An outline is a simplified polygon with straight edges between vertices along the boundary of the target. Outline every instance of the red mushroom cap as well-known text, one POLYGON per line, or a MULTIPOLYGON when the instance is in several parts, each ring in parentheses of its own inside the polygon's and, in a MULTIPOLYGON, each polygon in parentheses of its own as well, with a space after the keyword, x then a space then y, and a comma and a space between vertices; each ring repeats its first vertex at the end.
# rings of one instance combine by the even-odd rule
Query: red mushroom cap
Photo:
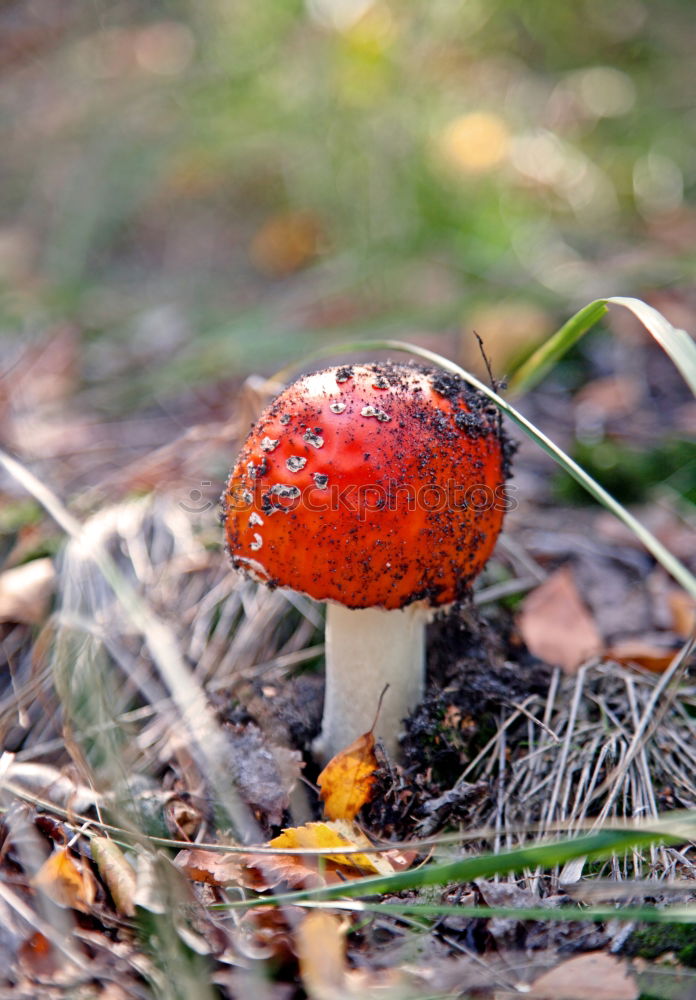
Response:
POLYGON ((506 448, 497 409, 459 377, 410 365, 378 363, 332 368, 302 377, 283 391, 263 413, 247 438, 222 499, 227 541, 233 564, 268 584, 303 591, 315 599, 336 601, 350 608, 400 608, 423 598, 432 605, 448 603, 462 596, 491 553, 501 527, 505 505, 506 448))

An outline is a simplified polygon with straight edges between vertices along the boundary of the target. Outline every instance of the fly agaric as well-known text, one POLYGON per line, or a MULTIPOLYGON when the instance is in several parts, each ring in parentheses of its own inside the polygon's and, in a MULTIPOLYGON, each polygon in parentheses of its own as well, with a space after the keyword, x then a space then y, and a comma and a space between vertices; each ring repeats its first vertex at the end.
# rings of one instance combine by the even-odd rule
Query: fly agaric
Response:
POLYGON ((505 506, 506 448, 497 408, 459 377, 409 364, 377 363, 331 368, 299 378, 276 397, 250 431, 222 498, 222 515, 233 565, 268 586, 290 588, 327 603, 325 704, 322 731, 312 749, 324 762, 372 727, 383 687, 388 684, 375 730, 391 753, 396 753, 402 721, 423 698, 425 624, 435 608, 462 598, 490 555, 500 530, 505 506))

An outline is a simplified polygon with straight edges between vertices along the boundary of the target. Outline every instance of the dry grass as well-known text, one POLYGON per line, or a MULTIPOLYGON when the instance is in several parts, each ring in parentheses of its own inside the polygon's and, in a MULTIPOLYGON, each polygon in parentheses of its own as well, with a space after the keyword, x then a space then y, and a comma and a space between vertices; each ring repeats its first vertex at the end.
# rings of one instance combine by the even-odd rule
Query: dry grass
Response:
MULTIPOLYGON (((67 544, 58 564, 57 607, 36 641, 23 625, 9 631, 2 646, 6 681, 0 702, 3 745, 17 752, 2 759, 0 793, 11 840, 22 842, 22 865, 31 877, 45 855, 31 824, 27 803, 47 815, 65 818, 68 832, 111 825, 117 840, 140 844, 139 899, 156 924, 145 950, 133 940, 116 960, 103 939, 97 963, 88 974, 74 946, 62 950, 76 984, 95 974, 105 982, 124 973, 135 982, 147 978, 155 995, 168 997, 174 968, 182 997, 212 997, 199 967, 183 958, 192 933, 181 921, 162 923, 162 914, 192 903, 167 866, 156 860, 157 835, 179 840, 189 819, 198 841, 259 842, 265 838, 256 816, 231 782, 224 716, 235 718, 231 704, 254 716, 275 748, 288 739, 263 692, 281 690, 293 673, 321 656, 321 616, 316 605, 304 598, 257 586, 231 572, 220 551, 212 515, 196 525, 172 498, 151 496, 99 510, 67 544)), ((533 695, 502 716, 496 733, 462 773, 460 782, 483 781, 494 789, 493 805, 470 817, 470 824, 490 829, 480 848, 497 852, 543 838, 561 829, 571 834, 618 819, 629 821, 695 805, 693 730, 696 689, 686 677, 687 647, 663 676, 643 674, 606 662, 587 663, 574 678, 555 673, 546 698, 533 695)), ((572 862, 548 875, 532 869, 515 883, 542 898, 585 877, 645 884, 645 879, 667 893, 677 877, 680 890, 695 876, 689 848, 655 847, 619 855, 601 866, 572 862)), ((85 935, 71 915, 32 911, 18 895, 5 892, 0 901, 9 923, 40 929, 56 948, 85 935)), ((214 918, 219 931, 237 941, 236 915, 214 918)), ((312 792, 306 798, 288 818, 300 823, 312 815, 312 792)), ((502 595, 532 585, 526 578, 504 584, 502 595)), ((480 596, 486 603, 497 595, 489 587, 480 596)), ((441 850, 451 850, 451 838, 442 837, 441 850)), ((234 961, 250 964, 242 949, 234 961)))
MULTIPOLYGON (((477 822, 495 829, 495 848, 513 848, 525 839, 527 831, 536 830, 540 839, 561 828, 570 834, 598 828, 610 820, 628 821, 656 817, 669 808, 692 809, 696 806, 696 784, 694 780, 693 715, 696 710, 696 687, 683 679, 692 645, 688 644, 674 660, 669 672, 659 675, 637 672, 610 662, 592 662, 581 668, 574 679, 555 671, 546 699, 532 696, 502 719, 498 731, 462 774, 461 781, 485 778, 497 781, 495 809, 476 816, 477 822)), ((678 868, 681 877, 694 878, 696 870, 692 860, 676 848, 652 848, 648 858, 638 851, 611 864, 611 877, 618 879, 649 877, 656 879, 673 879, 678 868)), ((558 876, 564 885, 578 881, 585 870, 582 861, 569 863, 558 876)), ((530 873, 530 886, 538 886, 538 873, 530 873)))

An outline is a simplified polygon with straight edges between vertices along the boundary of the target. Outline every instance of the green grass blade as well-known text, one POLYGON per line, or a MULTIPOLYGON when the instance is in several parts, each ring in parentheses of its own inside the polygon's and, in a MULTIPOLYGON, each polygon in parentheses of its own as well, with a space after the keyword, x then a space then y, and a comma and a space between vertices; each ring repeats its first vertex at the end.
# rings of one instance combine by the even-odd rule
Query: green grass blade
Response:
POLYGON ((579 311, 529 357, 515 372, 510 380, 510 389, 513 394, 518 395, 530 389, 540 382, 562 356, 597 322, 605 315, 610 304, 622 306, 630 311, 638 319, 671 359, 696 396, 696 344, 686 331, 673 327, 665 317, 650 305, 636 298, 615 296, 594 301, 579 311))
POLYGON ((692 596, 696 599, 696 577, 642 524, 604 489, 600 484, 548 437, 495 391, 467 371, 448 359, 427 349, 400 341, 381 340, 346 343, 332 346, 331 352, 366 350, 397 350, 412 354, 462 378, 485 394, 514 422, 599 502, 627 526, 671 576, 692 596))
POLYGON ((696 396, 696 343, 685 330, 673 327, 661 313, 641 300, 630 297, 611 297, 607 301, 612 304, 621 305, 633 313, 651 334, 669 356, 682 375, 696 396))
MULTIPOLYGON (((605 829, 581 837, 548 843, 525 846, 497 854, 492 853, 426 865, 418 869, 399 872, 385 876, 371 876, 346 883, 226 904, 229 909, 253 905, 287 905, 308 900, 324 901, 350 897, 366 896, 474 880, 537 867, 550 868, 579 857, 601 859, 623 851, 665 842, 682 842, 686 836, 675 827, 671 833, 665 822, 656 820, 652 829, 615 830, 605 829)), ((689 824, 693 832, 695 817, 691 817, 689 824)))
MULTIPOLYGON (((477 906, 464 906, 457 904, 431 904, 410 902, 387 904, 380 901, 331 901, 330 906, 350 911, 363 912, 373 910, 398 916, 404 914, 429 918, 433 917, 450 916, 490 919, 497 917, 539 921, 547 923, 584 921, 589 922, 602 922, 610 920, 659 924, 670 923, 696 924, 696 905, 676 905, 660 908, 653 906, 639 906, 627 907, 622 905, 585 908, 574 906, 553 907, 477 906)), ((326 904, 305 901, 306 906, 322 906, 326 904)))
POLYGON ((509 381, 510 389, 513 394, 518 395, 530 389, 543 379, 556 363, 575 343, 608 312, 607 300, 601 299, 594 301, 575 314, 553 335, 532 354, 515 372, 509 381))

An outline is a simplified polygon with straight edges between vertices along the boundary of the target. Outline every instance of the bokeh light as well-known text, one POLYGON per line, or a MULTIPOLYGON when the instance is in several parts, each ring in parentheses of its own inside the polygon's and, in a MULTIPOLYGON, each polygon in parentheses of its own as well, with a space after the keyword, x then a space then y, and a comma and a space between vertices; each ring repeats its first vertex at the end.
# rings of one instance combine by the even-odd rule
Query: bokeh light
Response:
POLYGON ((103 339, 129 342, 148 326, 148 316, 176 315, 190 336, 175 339, 160 378, 209 379, 211 372, 275 367, 301 351, 356 329, 367 335, 385 328, 406 336, 453 336, 472 314, 493 317, 498 306, 513 301, 520 315, 561 317, 599 292, 641 293, 648 287, 688 288, 693 282, 691 217, 696 180, 690 151, 696 146, 696 116, 688 99, 696 27, 683 2, 668 0, 658 11, 640 0, 617 0, 612 5, 496 2, 397 4, 389 0, 309 0, 279 5, 170 2, 62 5, 36 0, 11 18, 0 10, 0 116, 3 122, 0 252, 0 330, 8 338, 27 337, 46 324, 70 322, 84 339, 87 364, 103 339))

